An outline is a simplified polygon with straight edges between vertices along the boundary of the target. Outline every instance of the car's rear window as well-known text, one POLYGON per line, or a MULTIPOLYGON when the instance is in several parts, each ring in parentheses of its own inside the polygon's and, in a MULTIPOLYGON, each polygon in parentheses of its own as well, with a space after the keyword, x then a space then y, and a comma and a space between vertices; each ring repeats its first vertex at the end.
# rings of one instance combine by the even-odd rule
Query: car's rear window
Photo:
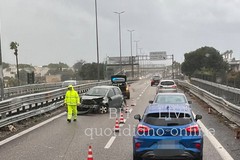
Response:
POLYGON ((153 80, 160 80, 160 77, 159 76, 155 76, 154 75, 153 80))
POLYGON ((167 95, 160 95, 162 94, 158 95, 155 97, 154 103, 163 104, 180 104, 187 103, 187 101, 185 97, 186 96, 180 95, 169 95, 171 94, 167 95))
POLYGON ((161 85, 168 85, 166 86, 170 85, 172 85, 176 84, 172 81, 163 81, 162 80, 161 85))
POLYGON ((160 126, 177 126, 184 125, 192 123, 192 119, 190 115, 187 113, 182 113, 165 112, 161 113, 151 113, 146 115, 144 119, 144 122, 151 125, 160 126))

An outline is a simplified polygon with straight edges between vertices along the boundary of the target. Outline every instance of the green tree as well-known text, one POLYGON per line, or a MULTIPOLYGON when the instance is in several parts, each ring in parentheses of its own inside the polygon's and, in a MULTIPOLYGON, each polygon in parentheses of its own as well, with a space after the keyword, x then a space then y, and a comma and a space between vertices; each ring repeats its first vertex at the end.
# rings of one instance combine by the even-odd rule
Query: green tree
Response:
POLYGON ((14 50, 14 54, 16 57, 17 72, 18 84, 19 85, 20 85, 19 76, 18 60, 18 50, 19 44, 16 42, 11 42, 10 45, 10 49, 13 50, 14 50))
MULTIPOLYGON (((92 63, 87 63, 82 66, 78 73, 79 73, 79 75, 82 79, 87 80, 96 80, 98 79, 97 74, 97 70, 98 64, 94 62, 92 63)), ((103 63, 99 63, 100 71, 100 79, 104 79, 104 65, 103 63)))
POLYGON ((51 63, 47 66, 51 69, 62 70, 64 68, 68 68, 70 67, 66 64, 61 62, 57 63, 59 64, 51 63))
POLYGON ((3 69, 8 68, 9 68, 10 64, 8 63, 3 62, 3 69))
POLYGON ((194 51, 187 53, 184 54, 185 59, 181 67, 183 73, 189 76, 192 76, 193 74, 200 73, 211 74, 211 76, 215 76, 218 74, 226 73, 227 69, 228 71, 228 66, 226 62, 224 62, 222 57, 219 52, 215 48, 211 47, 203 47, 194 51))
POLYGON ((85 60, 79 60, 78 62, 73 65, 74 72, 76 79, 77 80, 81 80, 82 79, 79 74, 78 74, 82 67, 86 62, 85 60))
POLYGON ((19 64, 19 69, 29 69, 34 70, 34 67, 32 65, 26 64, 19 64))

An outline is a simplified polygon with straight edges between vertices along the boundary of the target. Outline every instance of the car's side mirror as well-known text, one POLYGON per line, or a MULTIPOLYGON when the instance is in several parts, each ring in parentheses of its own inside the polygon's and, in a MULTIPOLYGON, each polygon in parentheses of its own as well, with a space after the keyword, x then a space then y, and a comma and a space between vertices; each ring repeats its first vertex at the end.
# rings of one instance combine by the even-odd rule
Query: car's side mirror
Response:
POLYGON ((152 104, 153 104, 153 100, 150 100, 149 103, 152 104))
POLYGON ((198 121, 196 120, 202 119, 202 115, 196 115, 196 116, 195 120, 198 121))
POLYGON ((192 101, 188 101, 189 104, 192 104, 192 101))
POLYGON ((136 115, 134 115, 134 119, 141 121, 139 120, 141 120, 141 116, 138 114, 136 115))

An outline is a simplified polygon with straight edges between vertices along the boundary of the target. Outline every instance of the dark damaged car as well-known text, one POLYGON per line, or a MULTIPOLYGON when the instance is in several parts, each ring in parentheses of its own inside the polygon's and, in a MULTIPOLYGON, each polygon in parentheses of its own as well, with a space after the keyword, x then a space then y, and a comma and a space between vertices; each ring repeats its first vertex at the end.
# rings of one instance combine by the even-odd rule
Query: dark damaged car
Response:
POLYGON ((124 98, 120 89, 118 88, 120 87, 112 86, 97 86, 92 88, 82 96, 81 97, 81 104, 82 105, 78 106, 78 113, 79 115, 84 114, 90 113, 90 112, 103 114, 108 113, 110 107, 111 108, 122 108, 124 105, 124 98))

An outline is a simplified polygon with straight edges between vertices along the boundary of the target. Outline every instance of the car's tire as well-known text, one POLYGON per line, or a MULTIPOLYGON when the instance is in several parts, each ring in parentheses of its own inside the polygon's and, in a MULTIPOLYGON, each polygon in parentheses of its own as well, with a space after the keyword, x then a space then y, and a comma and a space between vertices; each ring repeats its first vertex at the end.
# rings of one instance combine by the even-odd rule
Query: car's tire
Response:
POLYGON ((143 160, 141 157, 137 156, 133 153, 133 160, 143 160))
POLYGON ((193 160, 203 160, 203 156, 201 156, 199 157, 193 160))
POLYGON ((109 109, 108 105, 103 105, 103 103, 100 107, 99 105, 98 112, 100 114, 104 114, 108 113, 109 109))

